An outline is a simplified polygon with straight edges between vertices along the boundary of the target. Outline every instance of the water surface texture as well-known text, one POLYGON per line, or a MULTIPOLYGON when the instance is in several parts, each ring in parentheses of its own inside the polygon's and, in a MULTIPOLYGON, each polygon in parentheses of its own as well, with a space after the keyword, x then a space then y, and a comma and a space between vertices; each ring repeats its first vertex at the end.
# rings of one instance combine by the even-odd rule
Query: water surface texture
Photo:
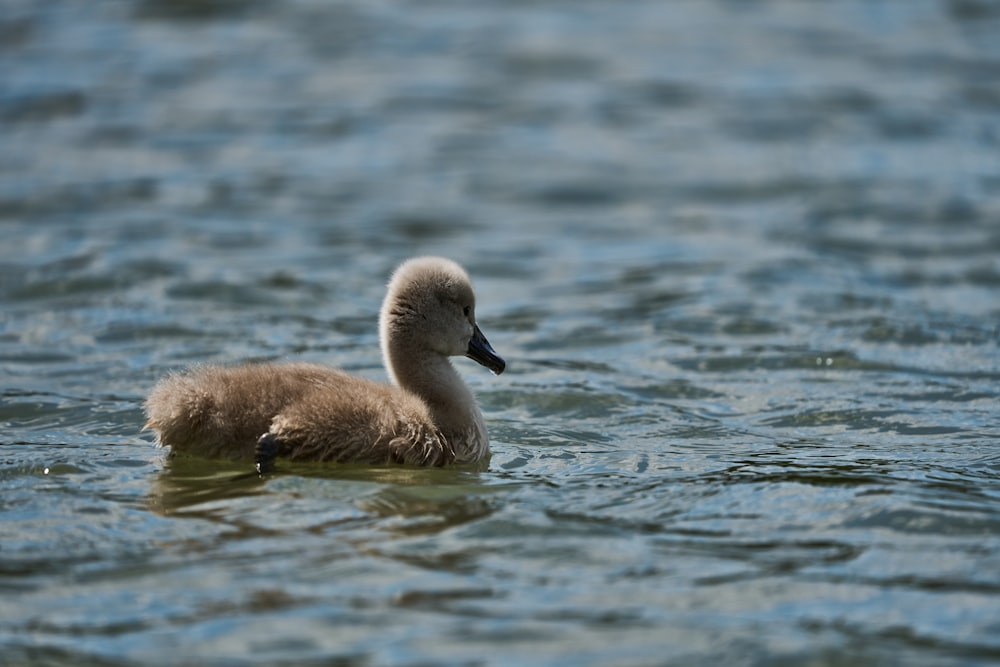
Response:
POLYGON ((0 28, 0 663, 14 665, 983 665, 1000 663, 1000 6, 988 0, 598 2, 229 0, 106 2, 4 0, 0 28), (456 362, 480 398, 495 447, 488 470, 286 466, 261 479, 237 464, 168 459, 141 430, 143 397, 161 375, 201 361, 314 360, 382 379, 375 318, 388 274, 409 255, 450 256, 467 266, 479 290, 479 322, 509 367, 500 378, 463 359, 456 362))

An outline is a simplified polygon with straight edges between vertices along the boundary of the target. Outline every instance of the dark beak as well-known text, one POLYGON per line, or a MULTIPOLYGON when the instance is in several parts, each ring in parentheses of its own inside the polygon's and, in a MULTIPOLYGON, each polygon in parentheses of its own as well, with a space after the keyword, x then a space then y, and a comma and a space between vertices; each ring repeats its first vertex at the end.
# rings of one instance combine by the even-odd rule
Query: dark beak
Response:
POLYGON ((496 375, 500 375, 504 371, 506 364, 503 358, 495 352, 478 326, 474 324, 474 331, 467 350, 466 356, 489 369, 496 375))

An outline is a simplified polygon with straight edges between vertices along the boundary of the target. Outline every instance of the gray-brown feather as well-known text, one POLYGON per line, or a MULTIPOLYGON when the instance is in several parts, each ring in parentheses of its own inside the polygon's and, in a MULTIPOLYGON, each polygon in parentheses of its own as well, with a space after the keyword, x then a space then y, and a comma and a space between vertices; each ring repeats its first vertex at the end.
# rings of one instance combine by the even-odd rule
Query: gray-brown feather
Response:
POLYGON ((296 460, 434 465, 481 462, 489 458, 488 434, 475 398, 448 359, 469 354, 478 331, 474 316, 474 292, 464 269, 448 259, 425 257, 404 262, 393 275, 380 311, 379 330, 383 359, 393 384, 385 385, 350 376, 339 370, 311 364, 250 364, 236 367, 204 366, 166 378, 154 388, 147 402, 148 425, 158 432, 159 442, 177 452, 213 458, 254 460, 261 442, 257 463, 264 465, 276 455, 296 460))
POLYGON ((148 425, 158 431, 160 445, 170 445, 172 452, 213 458, 252 460, 257 440, 269 431, 282 443, 284 456, 292 460, 441 465, 454 461, 454 450, 436 428, 427 408, 420 399, 399 388, 354 377, 336 369, 302 363, 296 364, 249 364, 241 366, 204 366, 167 377, 154 388, 147 402, 148 425))
POLYGON ((321 383, 275 417, 270 430, 283 445, 284 457, 293 460, 326 461, 368 463, 412 463, 424 465, 443 465, 454 458, 451 448, 436 428, 427 407, 417 398, 398 388, 345 375, 333 381, 321 383))

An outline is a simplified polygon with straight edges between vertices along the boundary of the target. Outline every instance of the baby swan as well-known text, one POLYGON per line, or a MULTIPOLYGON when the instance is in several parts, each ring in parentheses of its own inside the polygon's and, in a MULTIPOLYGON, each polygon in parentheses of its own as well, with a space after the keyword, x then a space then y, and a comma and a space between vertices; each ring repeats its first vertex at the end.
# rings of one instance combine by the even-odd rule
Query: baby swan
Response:
POLYGON ((380 313, 379 331, 383 361, 393 384, 375 383, 326 366, 303 363, 264 363, 235 366, 206 365, 162 379, 151 392, 146 403, 147 426, 157 431, 160 446, 171 446, 171 453, 240 460, 256 459, 258 470, 269 468, 276 456, 299 461, 327 461, 376 464, 401 463, 434 466, 481 462, 490 455, 485 423, 474 397, 449 360, 450 356, 465 355, 500 375, 506 362, 493 350, 475 321, 475 297, 468 275, 457 263, 443 258, 423 257, 404 262, 393 274, 380 313))

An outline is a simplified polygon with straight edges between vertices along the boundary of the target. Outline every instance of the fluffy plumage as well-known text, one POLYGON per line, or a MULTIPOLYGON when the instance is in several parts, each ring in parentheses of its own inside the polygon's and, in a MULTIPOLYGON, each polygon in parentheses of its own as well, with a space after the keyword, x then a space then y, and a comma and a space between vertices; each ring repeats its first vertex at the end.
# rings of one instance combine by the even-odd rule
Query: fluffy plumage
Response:
POLYGON ((459 265, 441 258, 418 258, 404 263, 392 276, 380 315, 380 339, 384 362, 393 384, 376 383, 326 366, 302 363, 266 363, 231 366, 206 365, 166 377, 155 386, 147 400, 148 427, 156 429, 160 445, 171 446, 172 453, 242 460, 277 454, 290 460, 433 465, 480 462, 489 456, 489 438, 477 402, 447 357, 466 355, 500 374, 506 363, 492 349, 475 322, 475 300, 470 281, 459 265))

